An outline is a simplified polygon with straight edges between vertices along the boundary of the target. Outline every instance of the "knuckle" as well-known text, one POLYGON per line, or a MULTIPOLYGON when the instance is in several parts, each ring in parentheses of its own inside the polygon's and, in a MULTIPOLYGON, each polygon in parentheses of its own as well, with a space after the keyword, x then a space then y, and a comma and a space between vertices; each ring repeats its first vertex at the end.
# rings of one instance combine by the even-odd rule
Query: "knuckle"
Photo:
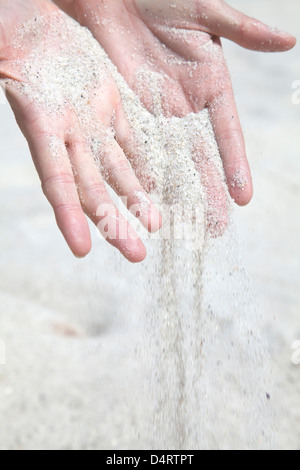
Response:
POLYGON ((60 203, 55 205, 54 208, 55 212, 58 213, 70 214, 74 213, 78 213, 82 211, 81 206, 78 204, 70 203, 66 202, 64 203, 60 203))
POLYGON ((112 176, 118 174, 124 174, 130 172, 131 166, 130 168, 129 162, 125 159, 119 159, 119 160, 109 163, 106 167, 106 169, 109 175, 112 176))
POLYGON ((249 31, 249 19, 246 17, 242 16, 239 20, 236 25, 236 29, 242 41, 243 41, 246 35, 247 35, 247 31, 249 31))
POLYGON ((106 189, 103 183, 99 182, 88 186, 85 186, 82 191, 85 195, 92 196, 97 196, 103 198, 106 194, 106 189))
POLYGON ((100 202, 106 202, 108 199, 108 195, 104 183, 98 181, 97 183, 84 187, 79 190, 79 195, 82 206, 86 213, 90 214, 90 213, 94 214, 96 209, 100 202))
POLYGON ((47 194, 52 187, 58 186, 60 187, 71 184, 74 184, 74 178, 73 174, 69 173, 60 173, 58 174, 52 175, 47 177, 42 180, 42 187, 44 194, 48 195, 47 194))
POLYGON ((242 138, 242 133, 240 129, 227 128, 229 129, 225 129, 220 132, 219 133, 219 137, 222 142, 222 143, 234 140, 238 140, 242 138))

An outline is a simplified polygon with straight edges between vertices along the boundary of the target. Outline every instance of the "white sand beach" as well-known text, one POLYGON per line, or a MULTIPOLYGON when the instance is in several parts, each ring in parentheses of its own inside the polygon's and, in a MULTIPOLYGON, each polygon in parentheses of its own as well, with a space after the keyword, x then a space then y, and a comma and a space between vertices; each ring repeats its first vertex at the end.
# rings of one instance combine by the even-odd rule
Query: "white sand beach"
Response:
MULTIPOLYGON (((138 429, 147 417, 140 387, 141 373, 134 349, 139 346, 140 312, 149 300, 134 278, 141 278, 146 261, 140 265, 131 265, 100 239, 92 227, 93 251, 85 260, 79 260, 73 257, 56 226, 52 210, 45 199, 25 141, 4 98, 0 98, 0 349, 0 450, 95 449, 146 449, 148 443, 139 438, 138 429)), ((243 245, 243 256, 264 321, 264 332, 270 351, 275 382, 275 398, 279 420, 277 442, 280 449, 300 449, 300 365, 292 364, 292 357, 300 340, 300 135, 299 130, 300 104, 293 103, 293 83, 300 80, 300 45, 286 54, 262 54, 244 50, 224 39, 225 54, 231 73, 254 179, 255 194, 250 206, 236 209, 243 245)), ((299 37, 300 3, 296 0, 288 0, 283 6, 281 0, 230 0, 230 4, 271 25, 287 31, 299 37)))

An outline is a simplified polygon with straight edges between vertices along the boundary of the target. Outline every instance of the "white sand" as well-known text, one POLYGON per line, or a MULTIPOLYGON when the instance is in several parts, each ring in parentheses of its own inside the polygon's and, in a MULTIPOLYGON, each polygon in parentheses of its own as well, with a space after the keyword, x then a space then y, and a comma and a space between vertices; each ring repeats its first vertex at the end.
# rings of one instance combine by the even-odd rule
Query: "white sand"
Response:
MULTIPOLYGON (((139 373, 130 358, 141 327, 139 319, 144 299, 133 280, 144 267, 129 266, 101 242, 96 241, 93 255, 83 261, 73 260, 55 228, 51 211, 39 193, 39 184, 30 163, 24 142, 12 121, 7 119, 7 105, 0 109, 3 116, 1 132, 2 159, 0 180, 2 204, 1 215, 1 237, 3 253, 1 259, 1 332, 7 344, 7 365, 0 370, 1 415, 0 448, 125 448, 141 447, 133 428, 143 419, 143 409, 139 405, 139 373), (130 304, 126 297, 134 297, 135 305, 129 309, 130 304), (119 283, 114 287, 116 275, 119 283)), ((296 212, 299 201, 298 164, 299 144, 297 129, 300 109, 290 103, 291 82, 300 76, 296 50, 284 56, 265 57, 243 52, 230 45, 228 49, 236 81, 242 117, 250 145, 249 153, 256 166, 256 199, 251 207, 239 211, 246 240, 246 250, 251 256, 250 269, 264 312, 276 373, 279 397, 285 408, 279 410, 281 418, 280 440, 282 447, 297 448, 299 435, 299 368, 291 366, 291 343, 300 337, 299 314, 299 223, 296 212), (278 78, 274 81, 274 69, 278 78), (255 107, 253 96, 258 100, 255 107)), ((274 25, 284 26, 281 9, 273 8, 274 25)), ((292 29, 297 3, 291 2, 294 7, 287 18, 286 29, 292 29)), ((263 11, 262 0, 251 5, 252 14, 263 11)), ((271 21, 267 1, 264 19, 271 21)))

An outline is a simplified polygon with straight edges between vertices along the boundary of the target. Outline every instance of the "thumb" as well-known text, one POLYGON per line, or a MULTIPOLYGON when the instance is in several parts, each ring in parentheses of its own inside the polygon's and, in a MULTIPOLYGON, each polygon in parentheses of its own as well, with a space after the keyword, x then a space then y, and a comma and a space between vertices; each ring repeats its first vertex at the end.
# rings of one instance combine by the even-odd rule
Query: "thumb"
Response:
POLYGON ((4 60, 6 61, 0 59, 0 80, 7 79, 9 79, 21 82, 22 80, 21 76, 17 71, 13 71, 12 67, 11 66, 11 62, 8 60, 4 60))
MULTIPOLYGON (((275 52, 286 51, 292 48, 296 43, 296 38, 289 34, 270 27, 255 19, 247 16, 226 4, 224 1, 218 0, 216 8, 216 2, 212 2, 210 6, 206 8, 205 15, 201 14, 201 19, 205 16, 205 25, 211 34, 226 38, 235 42, 245 48, 258 51, 271 52, 275 52)), ((203 6, 199 6, 199 10, 203 10, 203 6)))

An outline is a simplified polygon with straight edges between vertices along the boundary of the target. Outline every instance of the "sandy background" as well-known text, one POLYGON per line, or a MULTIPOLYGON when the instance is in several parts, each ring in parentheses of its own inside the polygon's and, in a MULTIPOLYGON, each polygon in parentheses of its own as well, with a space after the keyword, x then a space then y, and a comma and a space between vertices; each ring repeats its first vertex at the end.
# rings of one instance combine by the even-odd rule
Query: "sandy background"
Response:
MULTIPOLYGON (((6 365, 0 365, 0 449, 105 449, 142 448, 134 429, 142 419, 137 382, 137 365, 131 361, 131 353, 139 328, 138 311, 146 301, 142 292, 137 292, 134 279, 141 275, 143 266, 130 266, 94 235, 94 248, 90 257, 80 261, 73 258, 55 225, 51 208, 42 196, 39 183, 25 141, 17 127, 7 104, 0 104, 0 247, 0 341, 6 342, 6 365), (135 309, 128 310, 128 297, 134 297, 135 309)), ((281 55, 255 54, 224 41, 225 52, 231 71, 255 182, 255 198, 249 207, 237 210, 244 242, 244 256, 257 297, 264 313, 265 331, 269 342, 279 398, 282 403, 279 438, 282 449, 300 449, 300 367, 291 364, 293 342, 300 339, 300 217, 300 135, 299 130, 300 106, 292 103, 292 83, 300 78, 300 44, 291 52, 281 55)), ((300 5, 298 0, 287 0, 283 9, 281 0, 230 0, 231 4, 254 16, 299 36, 300 5)))

